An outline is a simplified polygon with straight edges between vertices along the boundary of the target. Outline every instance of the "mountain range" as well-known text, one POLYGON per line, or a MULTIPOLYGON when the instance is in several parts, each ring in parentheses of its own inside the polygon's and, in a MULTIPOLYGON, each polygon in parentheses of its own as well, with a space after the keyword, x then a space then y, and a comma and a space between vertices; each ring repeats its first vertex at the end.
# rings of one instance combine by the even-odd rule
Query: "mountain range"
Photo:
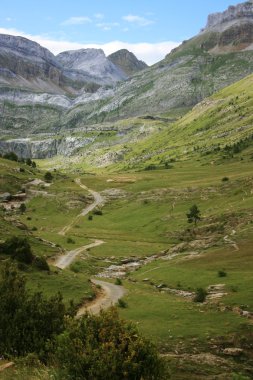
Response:
MULTIPOLYGON (((38 157, 38 149, 27 148, 27 144, 34 144, 33 140, 50 139, 55 148, 51 151, 50 156, 61 152, 62 148, 57 148, 59 141, 69 142, 72 152, 96 140, 101 131, 118 131, 118 121, 136 117, 165 119, 170 122, 182 115, 204 99, 223 88, 253 73, 253 3, 247 2, 229 7, 226 11, 209 15, 206 26, 198 35, 183 43, 155 65, 149 67, 126 50, 121 50, 106 57, 103 51, 98 49, 85 49, 64 52, 56 56, 36 43, 20 37, 0 35, 0 107, 1 111, 0 128, 2 139, 0 146, 1 151, 13 149, 13 143, 7 141, 15 139, 15 148, 21 156, 25 150, 34 157, 38 157), (70 134, 83 132, 82 141, 69 139, 70 134), (21 141, 25 148, 18 149, 21 143, 20 138, 29 138, 21 141)), ((125 137, 132 128, 132 121, 124 133, 125 137)), ((44 151, 41 147, 44 143, 35 142, 44 151)))

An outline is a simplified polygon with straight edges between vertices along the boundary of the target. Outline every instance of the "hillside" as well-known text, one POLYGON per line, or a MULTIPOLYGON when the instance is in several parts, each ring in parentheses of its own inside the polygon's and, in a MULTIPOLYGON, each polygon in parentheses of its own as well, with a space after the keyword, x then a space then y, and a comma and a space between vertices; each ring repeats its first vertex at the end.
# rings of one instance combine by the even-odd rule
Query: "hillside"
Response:
MULTIPOLYGON (((8 79, 8 85, 1 86, 0 99, 1 112, 0 128, 5 138, 29 136, 29 133, 63 133, 67 130, 81 129, 90 126, 92 130, 98 129, 106 122, 113 123, 119 120, 135 116, 164 115, 171 119, 183 114, 204 99, 221 89, 253 73, 252 31, 253 9, 252 4, 246 2, 230 8, 219 15, 210 15, 206 27, 196 36, 189 40, 184 42, 161 61, 154 65, 136 73, 126 81, 120 82, 112 86, 102 86, 101 78, 91 77, 93 64, 89 63, 89 82, 85 84, 76 83, 78 89, 83 88, 74 98, 62 94, 34 93, 25 86, 21 85, 18 89, 13 89, 9 83, 15 79, 8 79)), ((71 52, 72 57, 64 58, 68 67, 63 68, 71 75, 72 80, 74 75, 88 75, 84 70, 85 59, 83 54, 80 59, 80 52, 71 52)), ((113 60, 117 61, 121 71, 140 64, 129 54, 122 51, 115 53, 113 60)), ((108 65, 109 59, 96 53, 108 65)))
MULTIPOLYGON (((55 165, 69 170, 74 163, 75 168, 94 170, 102 170, 106 168, 113 171, 130 170, 138 170, 148 168, 161 168, 173 166, 173 162, 200 159, 206 162, 211 161, 218 164, 223 160, 236 161, 246 154, 246 159, 250 160, 251 140, 253 133, 252 121, 253 107, 253 74, 242 80, 224 89, 201 102, 183 117, 179 117, 176 121, 168 118, 145 117, 122 120, 114 123, 104 123, 98 130, 96 125, 81 129, 76 134, 72 134, 73 141, 82 141, 85 147, 76 146, 76 152, 68 150, 69 154, 67 159, 62 157, 59 150, 59 156, 54 158, 55 165)), ((0 146, 6 145, 10 151, 14 146, 14 142, 2 142, 0 146)), ((59 144, 63 144, 63 140, 59 140, 59 144)))

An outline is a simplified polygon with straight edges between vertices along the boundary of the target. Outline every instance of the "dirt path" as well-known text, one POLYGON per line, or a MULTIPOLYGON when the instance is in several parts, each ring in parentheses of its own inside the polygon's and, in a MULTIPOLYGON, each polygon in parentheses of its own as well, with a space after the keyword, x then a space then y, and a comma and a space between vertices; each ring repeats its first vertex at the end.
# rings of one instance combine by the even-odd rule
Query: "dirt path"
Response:
MULTIPOLYGON (((94 279, 91 279, 92 283, 101 287, 102 291, 100 295, 89 305, 85 305, 78 310, 77 316, 80 316, 86 313, 87 311, 93 314, 98 314, 101 309, 107 309, 112 305, 116 304, 119 299, 127 292, 122 286, 120 286, 94 279)), ((84 208, 80 214, 72 220, 72 222, 63 228, 59 233, 60 235, 64 236, 77 222, 80 218, 86 215, 98 206, 104 204, 104 199, 99 193, 87 188, 86 186, 82 184, 80 178, 75 179, 75 181, 80 187, 90 192, 94 199, 93 203, 84 208)), ((93 243, 77 248, 74 250, 70 251, 66 254, 61 256, 54 262, 54 266, 55 266, 61 269, 64 269, 70 265, 80 253, 87 251, 89 248, 93 248, 100 245, 104 243, 104 241, 96 239, 93 243)))
POLYGON ((83 252, 88 250, 89 248, 93 248, 100 245, 104 243, 104 241, 100 240, 95 240, 94 243, 89 244, 75 249, 75 250, 70 251, 66 254, 61 256, 55 261, 54 266, 55 266, 61 269, 64 269, 70 265, 79 254, 83 252))
POLYGON ((99 193, 87 188, 86 186, 82 184, 80 178, 76 178, 75 181, 80 187, 86 190, 92 195, 94 199, 93 203, 85 207, 82 211, 77 217, 73 219, 71 223, 63 228, 62 229, 62 230, 58 232, 58 234, 63 236, 77 223, 80 218, 81 217, 86 215, 98 206, 103 204, 104 203, 104 199, 103 198, 99 193))
POLYGON ((106 309, 113 305, 117 303, 117 301, 121 298, 126 294, 126 290, 124 287, 107 282, 102 281, 95 279, 91 279, 92 283, 101 287, 103 291, 99 297, 95 299, 92 303, 88 305, 84 305, 84 306, 80 308, 77 314, 77 317, 79 317, 86 313, 86 312, 90 312, 92 314, 98 314, 102 309, 106 309))

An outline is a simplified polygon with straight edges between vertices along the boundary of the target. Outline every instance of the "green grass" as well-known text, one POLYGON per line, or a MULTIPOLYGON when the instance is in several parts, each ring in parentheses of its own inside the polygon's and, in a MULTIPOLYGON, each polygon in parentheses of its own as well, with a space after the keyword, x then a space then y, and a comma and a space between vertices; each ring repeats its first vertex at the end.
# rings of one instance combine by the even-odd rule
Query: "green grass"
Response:
POLYGON ((158 260, 140 269, 130 277, 140 281, 148 277, 150 281, 156 284, 165 283, 168 287, 193 291, 199 288, 208 288, 208 286, 222 283, 229 294, 221 300, 222 302, 232 305, 238 305, 242 304, 247 305, 247 310, 253 311, 253 305, 252 294, 253 288, 252 277, 253 263, 251 246, 252 240, 238 242, 239 252, 230 247, 224 247, 216 249, 210 249, 206 252, 202 252, 199 256, 188 258, 186 254, 182 254, 177 258, 171 261, 158 260), (217 275, 220 270, 225 270, 227 276, 222 278, 217 275))
POLYGON ((62 270, 57 270, 51 267, 51 272, 49 275, 47 272, 35 271, 30 271, 26 274, 27 282, 27 287, 32 291, 37 291, 42 292, 48 297, 60 292, 63 296, 65 304, 72 300, 77 304, 80 304, 94 295, 92 290, 88 281, 89 275, 82 273, 75 273, 69 270, 61 271, 62 270))
POLYGON ((183 343, 181 344, 189 347, 192 339, 197 339, 200 345, 206 342, 211 337, 226 336, 239 329, 240 326, 244 324, 244 320, 240 317, 228 312, 222 313, 213 308, 203 305, 199 305, 181 298, 160 292, 146 285, 140 283, 132 285, 125 282, 123 283, 129 290, 129 294, 124 297, 129 307, 120 310, 120 314, 126 318, 133 321, 138 324, 140 331, 161 346, 165 347, 169 350, 173 349, 180 339, 183 343))

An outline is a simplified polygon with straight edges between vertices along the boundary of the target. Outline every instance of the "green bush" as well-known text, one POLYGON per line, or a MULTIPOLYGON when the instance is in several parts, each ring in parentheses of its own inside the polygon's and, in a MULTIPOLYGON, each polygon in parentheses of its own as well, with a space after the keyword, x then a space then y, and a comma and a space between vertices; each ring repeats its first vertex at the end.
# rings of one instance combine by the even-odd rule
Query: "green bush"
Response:
POLYGON ((17 271, 14 265, 5 265, 0 273, 0 330, 1 334, 0 345, 0 349, 1 355, 24 356, 30 353, 34 353, 38 354, 40 358, 45 359, 47 350, 51 342, 53 342, 57 334, 62 333, 64 326, 64 318, 66 311, 61 295, 59 294, 48 299, 43 298, 42 293, 36 293, 32 294, 26 290, 25 279, 17 271))
POLYGON ((21 203, 19 209, 21 213, 24 213, 26 211, 26 207, 25 203, 21 203))
POLYGON ((18 156, 13 152, 8 152, 10 153, 5 153, 3 156, 4 159, 6 159, 14 161, 18 161, 18 156))
POLYGON ((127 308, 127 304, 126 301, 122 300, 124 299, 119 299, 117 303, 117 306, 121 308, 127 308))
POLYGON ((126 380, 130 379, 137 380, 153 380, 168 379, 168 375, 165 374, 165 366, 163 360, 159 356, 154 346, 149 342, 140 336, 134 325, 120 319, 116 310, 113 308, 106 312, 102 312, 97 316, 86 315, 82 319, 76 320, 70 319, 66 321, 66 330, 59 336, 56 352, 59 368, 61 368, 61 378, 67 379, 126 380))
POLYGON ((43 257, 39 257, 37 255, 34 259, 33 264, 37 269, 44 271, 50 271, 49 265, 48 264, 45 258, 43 257))
POLYGON ((157 166, 155 164, 151 164, 147 166, 143 169, 147 171, 156 170, 157 168, 157 166))
POLYGON ((95 215, 99 215, 99 216, 103 215, 102 210, 98 209, 94 209, 96 210, 93 210, 93 214, 95 215))
POLYGON ((201 288, 197 288, 195 296, 193 300, 198 303, 203 303, 206 299, 207 293, 205 289, 201 288))
POLYGON ((122 285, 122 280, 120 278, 116 278, 115 283, 115 285, 122 285))
POLYGON ((218 273, 218 277, 226 277, 227 275, 226 271, 222 270, 219 270, 218 273))
POLYGON ((12 256, 11 257, 11 258, 23 263, 27 264, 31 264, 34 258, 33 254, 31 250, 31 247, 27 238, 23 238, 15 236, 13 237, 8 239, 3 243, 0 246, 0 252, 4 254, 12 256))
POLYGON ((52 182, 53 178, 53 174, 52 176, 51 172, 46 172, 44 176, 44 180, 49 183, 52 182))

